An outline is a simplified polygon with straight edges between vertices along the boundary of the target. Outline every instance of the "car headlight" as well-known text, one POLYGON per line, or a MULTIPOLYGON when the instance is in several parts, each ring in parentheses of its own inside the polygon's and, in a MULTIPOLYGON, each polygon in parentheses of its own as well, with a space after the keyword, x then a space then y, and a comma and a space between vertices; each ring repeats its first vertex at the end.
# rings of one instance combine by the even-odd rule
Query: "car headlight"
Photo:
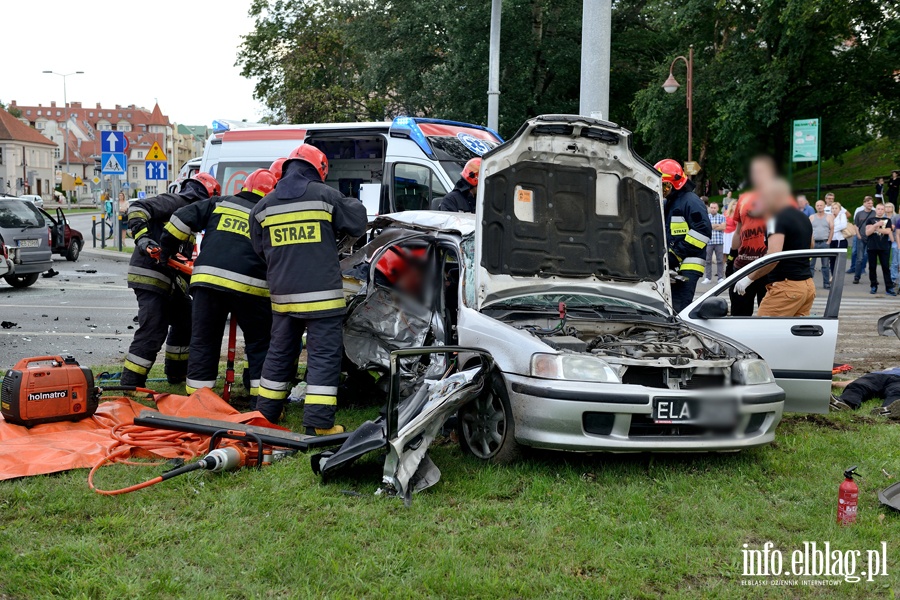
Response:
POLYGON ((770 368, 764 360, 757 359, 738 360, 733 367, 733 379, 736 384, 741 385, 756 385, 774 382, 774 378, 770 368))
POLYGON ((531 366, 531 373, 533 377, 574 381, 617 383, 619 379, 614 371, 606 361, 592 356, 573 354, 548 354, 541 353, 532 355, 531 366))

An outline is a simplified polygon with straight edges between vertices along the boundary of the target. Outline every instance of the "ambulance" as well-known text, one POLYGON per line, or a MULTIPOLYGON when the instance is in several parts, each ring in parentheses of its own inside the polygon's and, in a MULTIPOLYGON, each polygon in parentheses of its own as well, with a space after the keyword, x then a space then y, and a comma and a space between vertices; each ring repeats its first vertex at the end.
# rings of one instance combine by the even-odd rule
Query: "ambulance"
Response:
POLYGON ((444 120, 401 116, 392 121, 378 122, 265 126, 235 129, 213 134, 207 142, 200 167, 200 171, 212 174, 222 184, 222 195, 239 193, 247 175, 259 168, 268 168, 275 159, 286 156, 302 142, 314 145, 325 153, 329 161, 329 172, 326 183, 349 197, 360 199, 366 206, 370 216, 410 210, 436 210, 443 196, 451 190, 460 177, 462 167, 470 158, 482 155, 503 142, 498 133, 482 126, 444 120))

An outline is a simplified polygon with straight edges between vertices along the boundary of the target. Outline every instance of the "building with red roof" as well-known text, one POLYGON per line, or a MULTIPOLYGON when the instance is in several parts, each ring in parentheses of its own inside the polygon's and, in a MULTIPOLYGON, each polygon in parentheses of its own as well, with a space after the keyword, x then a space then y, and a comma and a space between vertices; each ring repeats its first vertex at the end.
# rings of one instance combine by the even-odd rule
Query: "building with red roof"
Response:
POLYGON ((14 195, 29 194, 37 194, 47 200, 52 198, 53 189, 56 142, 52 141, 33 128, 23 123, 9 112, 0 108, 0 192, 14 195))

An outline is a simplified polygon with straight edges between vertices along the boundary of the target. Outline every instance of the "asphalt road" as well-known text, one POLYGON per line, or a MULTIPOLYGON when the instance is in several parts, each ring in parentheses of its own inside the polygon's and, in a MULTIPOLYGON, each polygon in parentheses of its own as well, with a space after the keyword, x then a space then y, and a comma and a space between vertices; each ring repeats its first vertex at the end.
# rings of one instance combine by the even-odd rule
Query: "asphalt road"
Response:
MULTIPOLYGON (((109 251, 91 251, 91 214, 70 216, 71 225, 86 235, 85 252, 76 264, 59 257, 54 257, 54 269, 60 273, 52 278, 41 278, 29 289, 13 289, 0 279, 0 320, 16 323, 11 329, 0 329, 0 368, 6 368, 23 357, 51 354, 71 354, 84 365, 120 364, 134 332, 137 307, 133 293, 126 288, 127 254, 117 256, 121 261, 113 260, 109 251)), ((859 371, 900 365, 900 339, 876 336, 875 323, 882 315, 900 310, 900 300, 880 294, 869 295, 865 277, 860 285, 852 285, 852 276, 846 277, 841 308, 839 337, 835 361, 852 363, 859 371)), ((821 311, 826 297, 818 274, 817 281, 819 295, 813 312, 821 311)), ((711 286, 699 286, 699 294, 711 286)))

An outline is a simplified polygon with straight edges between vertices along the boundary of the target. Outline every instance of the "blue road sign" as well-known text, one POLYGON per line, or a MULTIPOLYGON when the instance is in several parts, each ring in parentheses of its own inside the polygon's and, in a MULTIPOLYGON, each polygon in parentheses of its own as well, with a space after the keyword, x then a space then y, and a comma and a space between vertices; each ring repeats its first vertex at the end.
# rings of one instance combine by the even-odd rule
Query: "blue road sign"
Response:
POLYGON ((124 152, 117 152, 111 153, 103 152, 101 155, 101 165, 103 174, 114 175, 123 175, 126 173, 127 161, 126 156, 124 152))
POLYGON ((138 194, 138 199, 145 199, 146 197, 146 192, 144 191, 139 191, 138 194))
POLYGON ((130 186, 129 182, 125 181, 121 183, 123 189, 129 189, 130 187, 130 186))
POLYGON ((124 133, 119 131, 100 131, 101 141, 101 153, 124 153, 126 149, 127 143, 124 133))
POLYGON ((145 161, 145 179, 150 180, 168 180, 168 165, 166 161, 149 161, 145 161))

